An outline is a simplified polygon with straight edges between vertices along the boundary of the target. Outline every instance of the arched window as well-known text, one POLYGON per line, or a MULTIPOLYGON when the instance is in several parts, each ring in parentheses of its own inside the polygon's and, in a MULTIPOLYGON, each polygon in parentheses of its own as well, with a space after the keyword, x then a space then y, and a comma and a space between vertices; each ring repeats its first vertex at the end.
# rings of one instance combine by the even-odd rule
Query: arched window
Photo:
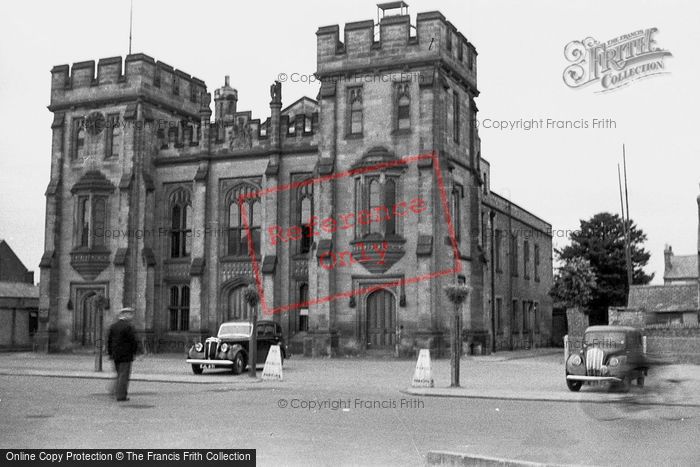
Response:
POLYGON ((78 127, 76 131, 75 148, 75 159, 81 159, 85 158, 86 154, 85 147, 85 128, 83 123, 81 119, 78 127))
POLYGON ((185 331, 189 330, 189 319, 190 291, 189 286, 183 285, 170 286, 169 317, 169 331, 185 331))
POLYGON ((300 223, 302 231, 302 237, 300 241, 300 253, 309 253, 312 241, 312 228, 310 224, 311 220, 312 203, 310 197, 306 196, 301 199, 301 214, 300 223))
POLYGON ((293 215, 291 222, 294 225, 298 226, 301 231, 301 238, 296 242, 297 246, 295 251, 296 253, 305 254, 309 252, 311 248, 313 238, 313 234, 311 225, 313 213, 313 179, 310 178, 311 174, 296 174, 293 178, 293 182, 299 184, 295 192, 293 215))
POLYGON ((348 134, 353 135, 361 135, 363 131, 363 103, 362 105, 363 97, 363 91, 361 87, 356 87, 348 90, 349 109, 350 109, 348 134))
POLYGON ((253 249, 256 255, 260 253, 262 214, 262 204, 258 198, 250 197, 244 197, 256 192, 256 188, 248 184, 244 184, 237 187, 229 193, 228 200, 229 205, 228 214, 228 238, 226 255, 235 256, 247 256, 249 251, 248 242, 248 234, 250 234, 253 244, 253 249))
MULTIPOLYGON (((253 250, 257 256, 260 252, 260 236, 262 216, 262 204, 258 198, 249 203, 250 208, 249 215, 249 234, 252 238, 253 250)), ((246 241, 246 251, 248 251, 248 244, 246 241)))
POLYGON ((80 228, 79 235, 79 246, 84 247, 89 247, 90 217, 90 211, 89 196, 79 198, 79 224, 80 228))
POLYGON ((392 235, 396 234, 396 220, 393 214, 394 205, 396 204, 396 183, 392 178, 388 178, 385 183, 385 205, 389 213, 389 215, 385 223, 385 235, 392 235))
POLYGON ((461 199, 463 192, 461 185, 455 185, 452 191, 450 213, 454 230, 455 239, 458 243, 460 241, 461 223, 461 199))
POLYGON ((229 225, 228 246, 227 253, 230 255, 236 254, 239 249, 239 245, 241 241, 241 229, 240 210, 239 206, 236 202, 232 202, 229 206, 229 225))
POLYGON ((94 233, 93 237, 93 245, 98 246, 103 246, 105 237, 106 208, 105 198, 101 197, 94 197, 93 228, 94 233))
POLYGON ((105 157, 109 157, 118 156, 121 145, 121 130, 119 122, 119 114, 113 114, 108 116, 109 125, 106 132, 107 139, 105 147, 106 151, 105 157))
POLYGON ((409 83, 398 83, 396 86, 396 130, 406 130, 410 129, 410 100, 409 83))
POLYGON ((245 299, 244 292, 246 285, 241 285, 229 291, 228 298, 227 320, 248 320, 252 317, 252 313, 257 312, 257 307, 252 309, 245 299))
MULTIPOLYGON (((380 182, 377 178, 370 180, 369 191, 369 203, 368 207, 373 219, 376 217, 376 213, 381 209, 381 189, 380 182)), ((382 233, 382 223, 374 221, 369 224, 369 233, 382 233)))
POLYGON ((105 246, 105 230, 107 227, 107 197, 90 194, 78 197, 77 228, 76 246, 83 247, 89 248, 105 246))
POLYGON ((192 211, 189 193, 184 190, 177 190, 171 198, 170 224, 171 228, 171 258, 189 257, 191 251, 192 233, 192 211))

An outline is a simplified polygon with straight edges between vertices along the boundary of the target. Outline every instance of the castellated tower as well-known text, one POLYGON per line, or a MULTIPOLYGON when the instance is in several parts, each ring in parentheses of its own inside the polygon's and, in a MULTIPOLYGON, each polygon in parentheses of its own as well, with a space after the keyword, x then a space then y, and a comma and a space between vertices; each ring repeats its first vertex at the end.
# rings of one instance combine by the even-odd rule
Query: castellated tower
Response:
POLYGON ((40 339, 44 349, 64 348, 71 345, 94 345, 99 338, 99 320, 107 327, 121 307, 131 306, 136 309, 135 326, 141 334, 153 332, 153 243, 159 233, 154 228, 154 170, 152 157, 161 147, 197 144, 200 107, 207 88, 203 81, 143 54, 132 54, 124 59, 117 57, 82 62, 54 67, 51 71, 51 96, 49 109, 54 115, 52 126, 51 177, 47 191, 45 249, 41 262, 40 339))
POLYGON ((366 344, 352 342, 353 330, 360 323, 359 336, 367 335, 367 350, 404 345, 397 340, 402 339, 421 348, 442 348, 449 339, 451 307, 441 287, 461 280, 471 286, 471 305, 464 307, 464 327, 472 329, 484 329, 482 254, 479 243, 480 191, 479 145, 476 128, 471 125, 477 110, 473 100, 478 96, 475 47, 439 12, 419 13, 413 25, 404 2, 381 4, 378 25, 371 20, 346 23, 342 32, 338 25, 320 27, 317 32, 317 75, 321 81, 319 109, 322 131, 319 147, 319 174, 352 170, 415 155, 435 153, 439 161, 439 169, 428 159, 389 169, 380 169, 318 185, 314 200, 320 218, 382 204, 389 207, 399 199, 423 198, 429 209, 421 214, 388 222, 371 232, 347 230, 325 235, 318 245, 360 254, 359 248, 373 237, 378 247, 389 247, 384 267, 370 270, 359 264, 353 269, 327 271, 310 263, 310 288, 315 295, 319 291, 382 287, 377 292, 364 296, 320 304, 312 315, 311 327, 317 330, 317 340, 322 340, 322 330, 327 330, 326 341, 332 343, 338 336, 340 348, 366 344), (446 213, 439 195, 437 170, 442 177, 456 233, 458 259, 447 229, 446 213), (406 285, 394 285, 395 281, 454 268, 458 262, 462 271, 406 285), (348 304, 356 309, 357 319, 342 314, 348 304))

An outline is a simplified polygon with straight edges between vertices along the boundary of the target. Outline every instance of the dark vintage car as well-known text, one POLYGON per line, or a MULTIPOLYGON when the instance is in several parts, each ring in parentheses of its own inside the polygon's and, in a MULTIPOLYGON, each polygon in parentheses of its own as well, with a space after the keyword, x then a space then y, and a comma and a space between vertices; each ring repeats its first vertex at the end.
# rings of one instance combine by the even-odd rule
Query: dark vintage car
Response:
POLYGON ((576 342, 568 341, 565 349, 566 382, 570 391, 579 391, 584 383, 611 383, 625 391, 629 390, 632 381, 636 381, 638 386, 643 386, 648 370, 648 362, 643 347, 643 338, 640 331, 632 327, 620 326, 591 326, 586 329, 582 342, 576 342))
MULTIPOLYGON (((251 335, 252 324, 246 321, 231 321, 222 323, 216 337, 208 337, 204 343, 197 343, 189 349, 186 362, 192 365, 192 369, 195 374, 201 374, 204 368, 230 368, 233 374, 239 374, 243 372, 248 364, 249 339, 251 335)), ((256 323, 257 341, 257 352, 256 357, 257 363, 264 363, 271 345, 280 345, 282 362, 289 356, 284 340, 280 324, 273 321, 261 320, 256 323)))

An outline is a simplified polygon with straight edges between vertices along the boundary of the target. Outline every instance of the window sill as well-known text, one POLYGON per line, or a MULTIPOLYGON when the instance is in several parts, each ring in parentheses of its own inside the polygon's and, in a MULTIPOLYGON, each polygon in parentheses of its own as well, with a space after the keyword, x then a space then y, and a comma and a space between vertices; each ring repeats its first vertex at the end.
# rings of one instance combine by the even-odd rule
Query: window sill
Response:
POLYGON ((165 259, 164 263, 167 264, 181 264, 185 263, 189 264, 191 260, 191 256, 186 256, 188 257, 170 258, 165 259))
POLYGON ((78 253, 78 254, 83 253, 110 253, 110 249, 102 245, 100 246, 94 246, 90 247, 80 246, 74 247, 70 252, 71 254, 78 253))
POLYGON ((361 133, 348 133, 347 135, 346 133, 345 139, 353 140, 354 139, 361 139, 363 138, 363 134, 361 133))
MULTIPOLYGON (((227 255, 220 257, 220 262, 238 262, 251 261, 251 256, 247 255, 227 255)), ((258 262, 262 261, 262 255, 256 254, 255 258, 258 262)))
POLYGON ((408 129, 395 129, 392 133, 392 135, 397 136, 405 136, 410 135, 412 134, 412 130, 410 128, 408 129))

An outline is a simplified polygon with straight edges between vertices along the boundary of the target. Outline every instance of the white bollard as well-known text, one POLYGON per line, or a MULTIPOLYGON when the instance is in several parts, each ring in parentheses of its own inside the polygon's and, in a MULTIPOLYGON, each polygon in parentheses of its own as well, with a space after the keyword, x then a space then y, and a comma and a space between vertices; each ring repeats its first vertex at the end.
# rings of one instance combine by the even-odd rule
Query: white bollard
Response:
POLYGON ((281 358, 280 345, 274 345, 270 347, 262 374, 262 380, 268 380, 283 381, 283 374, 281 358))
POLYGON ((430 354, 428 349, 421 349, 419 355, 415 371, 411 383, 412 387, 434 387, 434 381, 432 375, 430 354))

